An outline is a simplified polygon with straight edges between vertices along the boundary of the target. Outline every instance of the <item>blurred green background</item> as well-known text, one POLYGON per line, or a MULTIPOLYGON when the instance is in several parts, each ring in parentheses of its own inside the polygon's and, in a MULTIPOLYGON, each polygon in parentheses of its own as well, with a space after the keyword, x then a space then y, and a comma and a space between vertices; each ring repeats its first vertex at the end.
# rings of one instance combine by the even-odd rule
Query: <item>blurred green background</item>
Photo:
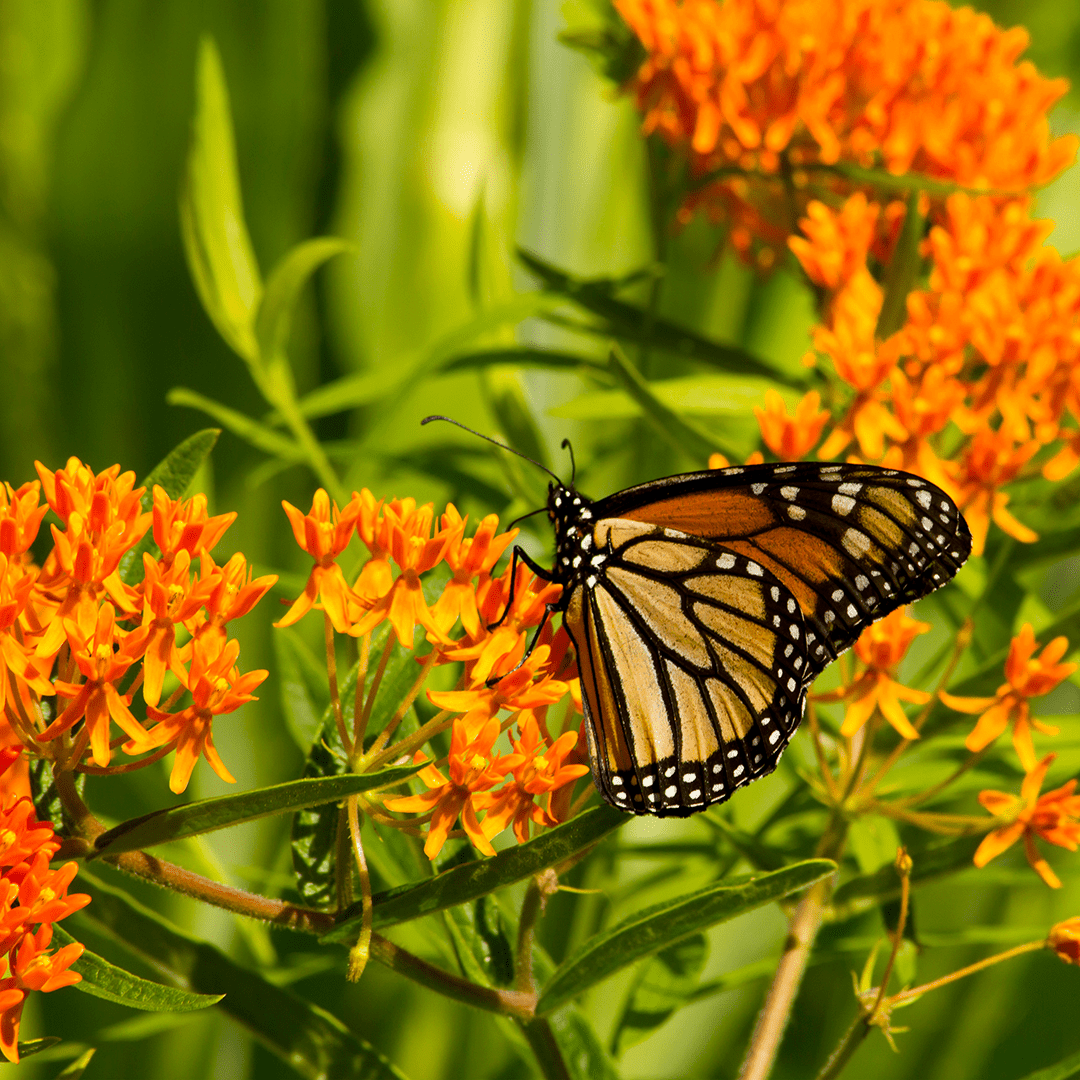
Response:
MULTIPOLYGON (((195 56, 202 33, 218 42, 231 95, 246 216, 264 274, 296 242, 317 234, 339 234, 358 246, 319 273, 294 330, 292 356, 302 392, 346 374, 395 370, 492 303, 532 285, 512 252, 516 243, 582 276, 625 275, 654 259, 642 145, 633 108, 556 36, 587 4, 525 0, 0 0, 0 474, 16 484, 32 477, 35 457, 56 468, 72 453, 99 470, 117 461, 141 475, 207 419, 164 401, 170 387, 185 386, 257 416, 265 411, 242 365, 217 335, 199 304, 182 255, 176 203, 192 113, 195 56)), ((417 426, 420 416, 440 410, 489 432, 499 427, 489 406, 505 393, 524 395, 555 467, 559 439, 572 436, 591 495, 700 464, 643 439, 630 454, 611 454, 628 427, 596 421, 577 377, 508 371, 425 380, 393 409, 360 409, 319 421, 319 437, 346 446, 346 483, 384 494, 455 500, 471 513, 506 509, 509 488, 485 451, 472 478, 439 477, 426 465, 454 434, 417 426)), ((872 1036, 848 1076, 1012 1079, 1080 1047, 1078 973, 1035 955, 960 985, 907 1011, 899 1056, 872 1036)), ((427 993, 372 965, 359 986, 347 987, 338 964, 296 986, 383 1050, 414 1080, 528 1076, 492 1019, 427 993)), ((102 1045, 86 1076, 178 1078, 294 1075, 213 1010, 183 1018, 143 1017, 69 990, 35 999, 24 1020, 24 1038, 52 1032, 102 1045)), ((792 273, 761 279, 733 262, 710 229, 696 223, 674 239, 661 309, 668 315, 790 369, 806 347, 813 298, 792 273)), ((315 481, 305 469, 267 470, 259 453, 226 432, 203 479, 216 509, 241 512, 220 553, 242 549, 260 570, 304 570, 279 502, 308 506, 315 481)), ((620 1060, 626 1078, 727 1077, 735 1073, 763 983, 692 1005, 620 1060)), ((996 868, 920 894, 920 928, 933 934, 978 921, 1036 928, 1080 912, 1080 877, 1065 866, 1066 889, 1052 895, 1010 855, 996 868)), ((219 722, 215 732, 224 759, 244 788, 296 776, 302 756, 286 731, 272 675, 259 703, 219 722)), ((241 884, 280 891, 288 869, 286 823, 274 822, 214 836, 178 856, 188 865, 241 884)), ((833 1044, 852 1015, 850 976, 841 964, 811 970, 776 1076, 797 1078, 833 1044)), ((310 943, 137 887, 137 895, 248 963, 320 963, 310 943)), ((999 23, 1025 22, 1033 34, 1030 56, 1046 74, 1076 79, 1080 69, 1080 9, 1051 0, 990 6, 999 23)), ((785 923, 773 908, 713 931, 706 978, 776 953, 785 923)), ((92 804, 117 820, 170 802, 163 770, 91 787, 92 804)), ((656 864, 627 859, 602 899, 578 899, 573 934, 651 897, 634 886, 656 864)), ((1053 241, 1066 253, 1080 248, 1075 171, 1040 195, 1040 210, 1059 222, 1053 241)), ((273 595, 241 630, 243 668, 273 667, 273 595)), ((635 822, 612 845, 697 836, 695 824, 635 822)), ((585 1007, 606 1040, 626 981, 600 986, 585 1007)), ((488 341, 558 345, 568 338, 546 325, 526 323, 488 341)), ((919 970, 927 978, 985 954, 971 947, 934 950, 919 970)), ((564 949, 570 901, 560 896, 549 908, 545 929, 553 953, 564 949)), ((1060 131, 1080 128, 1080 98, 1073 94, 1054 113, 1060 131)), ((28 1058, 9 1075, 53 1077, 62 1066, 28 1058)), ((189 793, 198 798, 224 788, 201 764, 189 793)), ((688 865, 682 888, 710 873, 688 865)))

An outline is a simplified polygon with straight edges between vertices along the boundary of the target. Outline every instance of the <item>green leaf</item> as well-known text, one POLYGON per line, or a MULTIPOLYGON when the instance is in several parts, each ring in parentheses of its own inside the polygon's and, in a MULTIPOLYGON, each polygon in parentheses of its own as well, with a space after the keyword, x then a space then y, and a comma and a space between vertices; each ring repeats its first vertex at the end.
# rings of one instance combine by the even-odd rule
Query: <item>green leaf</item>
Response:
POLYGON ((885 270, 884 293, 875 333, 879 340, 886 339, 903 326, 907 319, 906 298, 916 285, 922 265, 922 258, 919 250, 925 228, 925 219, 918 209, 920 193, 918 189, 912 189, 908 195, 905 218, 894 253, 885 270))
POLYGON ((413 775, 423 767, 422 763, 397 766, 369 773, 295 780, 235 795, 217 797, 158 811, 129 820, 100 835, 96 840, 94 858, 104 854, 114 855, 209 832, 265 817, 338 801, 349 795, 393 785, 413 775))
MULTIPOLYGON (((30 792, 38 821, 50 821, 56 830, 63 835, 67 833, 67 822, 65 818, 63 803, 56 789, 51 763, 45 759, 37 758, 29 761, 29 776, 30 792)), ((86 773, 77 773, 75 781, 77 791, 81 798, 85 792, 86 773)))
POLYGON ((78 1080, 83 1074, 96 1052, 96 1048, 91 1047, 68 1065, 57 1075, 56 1080, 78 1080))
POLYGON ((336 255, 355 250, 355 246, 342 239, 331 237, 319 237, 307 240, 295 246, 275 267, 268 280, 255 322, 255 331, 261 356, 266 359, 286 352, 294 311, 303 288, 316 269, 336 255))
POLYGON ((1025 1075, 1021 1080, 1069 1080, 1080 1072, 1080 1051, 1076 1051, 1055 1064, 1025 1075))
POLYGON ((210 416, 233 434, 268 454, 278 457, 287 462, 301 462, 307 460, 303 450, 293 441, 245 414, 184 387, 174 387, 166 393, 166 400, 169 405, 185 406, 200 410, 210 416))
MULTIPOLYGON (((840 921, 900 894, 900 878, 891 862, 874 873, 860 876, 844 883, 834 892, 830 906, 834 919, 840 921)), ((980 842, 981 837, 962 837, 912 854, 913 862, 911 881, 913 885, 971 868, 973 855, 980 842)))
POLYGON ((653 388, 623 355, 619 349, 613 348, 610 355, 610 369, 622 384, 625 390, 672 445, 694 459, 705 461, 711 453, 720 452, 729 457, 737 456, 732 450, 696 424, 682 417, 656 395, 653 388))
POLYGON ((282 706, 288 729, 297 745, 305 755, 309 754, 323 727, 328 703, 328 692, 325 661, 321 664, 307 647, 299 633, 293 628, 280 628, 272 635, 277 663, 276 675, 280 690, 282 706))
MULTIPOLYGON (((70 968, 82 976, 82 981, 75 985, 75 989, 99 998, 144 1011, 178 1013, 196 1011, 213 1005, 221 1000, 221 996, 196 993, 144 979, 110 963, 87 949, 70 968)), ((54 923, 53 944, 64 946, 77 941, 62 927, 54 923)))
POLYGON ((195 86, 196 108, 180 203, 181 230, 188 264, 204 309, 225 341, 248 363, 256 361, 258 348, 253 325, 262 292, 260 275, 244 219, 227 87, 218 51, 212 37, 204 36, 200 43, 195 86))
MULTIPOLYGON (((592 807, 567 823, 545 832, 524 844, 505 849, 493 857, 446 870, 432 878, 416 884, 400 887, 374 896, 373 927, 379 929, 426 915, 470 901, 557 864, 596 842, 609 832, 629 820, 627 815, 608 806, 592 807)), ((323 941, 352 943, 360 924, 354 908, 344 913, 345 920, 323 937, 323 941)))
POLYGON ((645 309, 616 299, 612 293, 618 283, 607 279, 587 280, 574 278, 564 271, 519 248, 517 252, 519 259, 542 281, 544 288, 568 299, 605 320, 604 324, 576 326, 579 330, 637 345, 643 344, 660 348, 687 358, 701 361, 721 370, 741 375, 757 375, 770 380, 771 384, 797 385, 782 372, 740 347, 718 343, 681 326, 660 318, 654 318, 645 309))
MULTIPOLYGON (((57 1046, 62 1042, 61 1038, 56 1036, 47 1036, 37 1039, 18 1043, 20 1059, 38 1054, 51 1048, 57 1046)), ((8 1064, 5 1060, 4 1064, 8 1064)))
POLYGON ((837 865, 829 860, 811 859, 771 873, 751 877, 738 883, 722 882, 642 910, 608 931, 595 935, 580 949, 564 961, 544 987, 537 1005, 537 1014, 542 1015, 573 999, 585 990, 634 962, 690 935, 806 887, 835 871, 837 865))
MULTIPOLYGON (((720 373, 707 373, 697 375, 650 381, 647 385, 650 391, 661 403, 681 415, 704 417, 741 417, 751 415, 754 407, 761 405, 766 389, 774 388, 772 382, 754 377, 741 377, 720 373)), ((626 390, 599 390, 585 393, 563 405, 550 409, 548 414, 579 420, 606 420, 641 416, 643 409, 626 390)), ((789 409, 798 402, 798 394, 785 388, 778 389, 789 409)))
MULTIPOLYGON (((144 512, 152 510, 154 485, 161 486, 171 499, 179 499, 186 495, 193 480, 218 441, 221 431, 216 428, 208 428, 195 433, 180 443, 159 463, 141 483, 146 490, 140 501, 144 512)), ((140 542, 122 557, 119 567, 121 578, 129 585, 141 578, 143 552, 156 552, 157 548, 152 531, 148 531, 140 542)))
POLYGON ((466 353, 453 358, 441 366, 441 372, 446 373, 485 369, 492 366, 505 364, 523 368, 532 368, 556 370, 573 370, 588 369, 590 373, 607 374, 607 364, 595 358, 567 352, 526 347, 490 349, 466 353))
MULTIPOLYGON (((563 1060, 572 1080, 619 1080, 618 1075, 604 1048, 588 1020, 576 1009, 568 1009, 537 1022, 537 1026, 546 1021, 554 1035, 563 1060)), ((546 1075, 559 1075, 553 1072, 546 1075)))
POLYGON ((698 933, 664 948, 641 966, 631 987, 612 1040, 612 1052, 617 1056, 648 1037, 678 1009, 693 1000, 708 953, 708 943, 704 934, 698 933))
POLYGON ((334 1016, 287 990, 272 985, 260 975, 241 966, 213 946, 192 937, 137 902, 121 890, 107 885, 92 875, 82 871, 79 885, 93 896, 93 904, 74 917, 110 934, 120 947, 150 963, 166 969, 195 992, 225 996, 216 1007, 241 1024, 277 1056, 307 1080, 347 1077, 351 1080, 407 1080, 402 1073, 369 1044, 352 1033, 334 1016))

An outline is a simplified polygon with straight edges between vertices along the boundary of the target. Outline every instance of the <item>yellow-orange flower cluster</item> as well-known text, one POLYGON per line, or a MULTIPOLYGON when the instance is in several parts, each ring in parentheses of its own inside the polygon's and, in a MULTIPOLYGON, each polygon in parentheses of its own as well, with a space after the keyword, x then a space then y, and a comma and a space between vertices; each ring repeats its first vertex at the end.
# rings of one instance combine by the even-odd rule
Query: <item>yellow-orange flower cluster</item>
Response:
POLYGON ((567 663, 568 639, 563 631, 554 634, 546 620, 547 606, 558 598, 560 587, 539 579, 522 563, 512 563, 497 575, 493 571, 517 532, 499 533, 496 515, 485 516, 471 536, 466 536, 467 522, 451 504, 436 522, 433 505, 418 506, 413 499, 379 502, 366 490, 356 493, 342 511, 320 489, 308 515, 284 503, 297 541, 316 560, 304 592, 277 626, 290 626, 319 601, 335 631, 361 638, 386 620, 399 646, 412 649, 418 625, 432 648, 428 668, 462 662, 463 674, 457 690, 428 692, 429 700, 452 718, 447 775, 433 763, 419 773, 427 791, 385 801, 388 810, 427 815, 426 854, 436 857, 459 818, 466 836, 481 851, 492 854, 491 838, 512 824, 519 840, 528 838, 529 824, 552 825, 565 813, 573 782, 589 771, 581 760, 577 731, 568 730, 555 739, 546 731, 546 712, 572 690, 573 672, 567 663), (355 531, 371 554, 351 586, 337 563, 355 531), (423 577, 444 562, 452 574, 433 604, 425 598, 423 577), (516 724, 519 735, 510 754, 497 752, 499 735, 516 724), (530 638, 542 623, 546 624, 529 650, 530 638), (546 809, 535 803, 546 795, 546 809), (451 636, 460 624, 462 637, 451 636))
POLYGON ((0 506, 0 707, 11 734, 5 742, 22 742, 35 756, 62 759, 68 768, 107 769, 113 753, 112 722, 128 737, 123 749, 131 755, 162 747, 153 760, 173 748, 177 749, 170 782, 173 791, 183 791, 201 754, 224 779, 232 779, 212 748, 211 716, 234 710, 266 676, 265 670, 241 676, 234 666, 238 647, 226 640, 226 623, 248 612, 277 580, 272 576, 253 579, 240 553, 219 568, 209 554, 236 515, 208 516, 205 496, 173 501, 161 487, 154 488, 152 510, 143 510, 144 488, 136 488, 133 472, 122 473, 119 464, 98 474, 74 457, 55 473, 38 463, 39 480, 16 489, 3 485, 0 506), (53 545, 38 568, 28 553, 48 509, 60 520, 51 527, 53 545), (131 709, 139 691, 154 725, 148 730, 131 709), (137 560, 133 551, 152 527, 158 555, 145 550, 137 560), (196 704, 175 714, 167 710, 188 690, 196 704), (168 674, 177 680, 178 690, 158 709, 168 674), (209 673, 214 682, 213 693, 201 693, 200 682, 209 673), (80 764, 88 750, 92 765, 80 764))
MULTIPOLYGON (((49 953, 54 924, 91 902, 89 895, 67 893, 78 868, 73 861, 53 870, 48 864, 61 846, 50 823, 37 821, 30 798, 9 798, 0 809, 0 955, 4 973, 0 978, 0 1050, 8 1061, 19 1062, 18 1032, 26 997, 30 990, 49 992, 81 981, 81 976, 69 968, 82 954, 85 946, 74 942, 49 953)), ((12 765, 20 750, 0 750, 0 774, 12 765)))
POLYGON ((1072 160, 1076 143, 1071 137, 1051 140, 1046 113, 1066 89, 1064 81, 1043 79, 1029 62, 1018 61, 1029 40, 1024 29, 1000 30, 987 15, 936 0, 641 0, 616 0, 616 7, 644 46, 646 57, 629 87, 644 115, 644 128, 685 152, 693 175, 705 181, 684 205, 684 215, 699 207, 731 224, 733 240, 742 250, 782 247, 790 227, 791 202, 814 176, 845 165, 882 168, 895 175, 912 172, 967 187, 1020 190, 1046 182, 1072 160))

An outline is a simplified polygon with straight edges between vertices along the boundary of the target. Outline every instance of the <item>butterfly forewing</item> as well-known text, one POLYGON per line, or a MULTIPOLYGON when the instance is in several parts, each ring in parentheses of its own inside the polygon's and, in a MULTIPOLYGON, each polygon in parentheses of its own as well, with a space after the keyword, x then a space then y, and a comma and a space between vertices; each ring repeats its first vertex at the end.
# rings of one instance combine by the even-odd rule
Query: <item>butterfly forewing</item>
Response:
POLYGON ((808 623, 810 671, 815 675, 853 643, 868 624, 940 587, 954 575, 970 554, 971 536, 960 513, 946 493, 921 478, 873 466, 798 463, 752 466, 692 474, 631 489, 595 504, 597 513, 615 513, 628 520, 660 524, 719 542, 767 567, 793 593, 808 623))
POLYGON ((682 533, 618 520, 600 520, 593 535, 604 547, 597 571, 574 590, 567 604, 567 626, 577 647, 595 779, 606 799, 621 808, 660 815, 687 815, 726 798, 740 786, 773 769, 801 715, 807 660, 802 612, 788 589, 755 561, 682 533))
POLYGON ((606 801, 633 812, 684 816, 729 797, 738 787, 772 770, 802 716, 806 690, 817 675, 873 621, 939 587, 953 576, 969 555, 971 540, 965 521, 944 491, 917 477, 871 466, 783 463, 686 474, 632 488, 594 503, 564 487, 552 487, 548 508, 556 529, 557 560, 551 577, 565 586, 559 606, 577 651, 594 777, 606 801))

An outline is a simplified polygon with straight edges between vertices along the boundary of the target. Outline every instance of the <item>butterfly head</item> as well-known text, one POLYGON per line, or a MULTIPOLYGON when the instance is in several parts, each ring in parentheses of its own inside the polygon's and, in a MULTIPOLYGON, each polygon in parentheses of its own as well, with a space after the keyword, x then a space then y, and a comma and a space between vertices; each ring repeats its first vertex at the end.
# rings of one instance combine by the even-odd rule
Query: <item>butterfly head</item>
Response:
POLYGON ((581 548, 584 537, 592 535, 593 519, 592 501, 582 495, 572 486, 554 483, 549 485, 547 510, 554 527, 556 547, 556 570, 570 566, 574 556, 581 548))

